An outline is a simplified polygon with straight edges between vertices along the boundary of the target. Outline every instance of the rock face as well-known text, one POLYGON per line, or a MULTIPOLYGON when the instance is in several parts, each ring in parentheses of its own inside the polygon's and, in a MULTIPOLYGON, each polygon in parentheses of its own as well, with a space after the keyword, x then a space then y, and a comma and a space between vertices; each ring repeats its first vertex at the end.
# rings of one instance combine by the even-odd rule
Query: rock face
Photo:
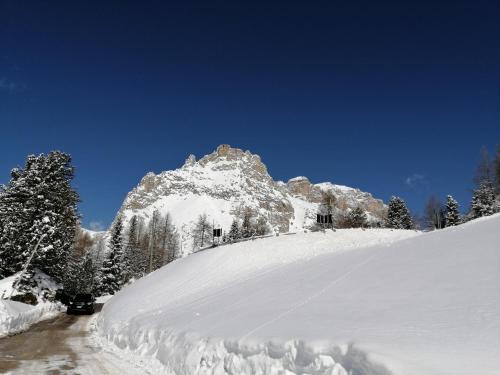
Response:
POLYGON ((147 221, 155 210, 159 210, 162 214, 169 213, 177 227, 183 235, 183 241, 187 244, 195 221, 200 214, 206 214, 213 225, 227 231, 235 217, 242 219, 243 209, 250 208, 256 218, 263 217, 273 231, 285 232, 302 229, 312 225, 324 192, 331 191, 337 199, 339 210, 348 210, 359 205, 367 211, 369 218, 376 220, 381 218, 385 209, 383 202, 359 190, 329 183, 313 184, 305 177, 298 177, 290 180, 286 183, 274 181, 259 156, 228 145, 220 145, 215 151, 197 161, 194 155, 190 155, 181 168, 156 174, 148 173, 134 190, 128 194, 120 210, 126 221, 136 214, 147 221))
POLYGON ((326 192, 331 192, 336 198, 335 206, 340 212, 348 210, 358 206, 362 208, 374 220, 383 218, 385 214, 386 208, 382 200, 376 199, 369 193, 363 192, 358 189, 340 185, 335 185, 329 182, 316 184, 312 184, 307 177, 300 176, 292 179, 287 182, 287 187, 290 193, 296 197, 299 197, 307 202, 319 204, 321 203, 326 192))

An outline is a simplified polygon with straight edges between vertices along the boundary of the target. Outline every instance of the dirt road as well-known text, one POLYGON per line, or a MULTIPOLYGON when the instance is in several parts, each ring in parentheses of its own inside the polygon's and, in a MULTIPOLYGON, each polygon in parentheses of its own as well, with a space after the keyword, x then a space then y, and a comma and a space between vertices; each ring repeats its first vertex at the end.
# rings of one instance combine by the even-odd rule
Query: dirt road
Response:
MULTIPOLYGON (((94 375, 101 374, 145 374, 148 373, 112 353, 104 350, 91 339, 90 328, 91 316, 81 315, 67 315, 63 313, 55 318, 35 324, 26 332, 8 338, 0 339, 0 374, 48 374, 52 375, 63 374, 83 375, 90 374, 94 375)), ((96 310, 100 310, 100 305, 96 310)))

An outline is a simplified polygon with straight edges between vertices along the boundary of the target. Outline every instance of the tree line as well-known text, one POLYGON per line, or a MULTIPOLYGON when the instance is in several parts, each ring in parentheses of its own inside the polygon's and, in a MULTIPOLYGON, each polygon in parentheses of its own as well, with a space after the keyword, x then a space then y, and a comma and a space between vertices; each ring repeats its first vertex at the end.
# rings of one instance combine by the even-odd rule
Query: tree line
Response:
POLYGON ((418 229, 422 226, 427 229, 439 229, 460 224, 484 216, 488 216, 500 211, 500 146, 497 146, 494 158, 490 158, 488 151, 484 146, 481 151, 481 156, 473 181, 475 187, 472 192, 472 197, 469 210, 463 215, 460 213, 459 204, 452 195, 447 195, 445 204, 432 195, 425 204, 423 223, 417 217, 412 215, 405 202, 401 197, 393 196, 389 200, 385 217, 379 220, 368 220, 366 212, 360 205, 350 209, 341 206, 332 192, 324 192, 319 207, 319 213, 325 215, 332 215, 334 219, 332 223, 316 224, 310 229, 317 230, 323 228, 354 228, 383 227, 397 229, 418 229))
POLYGON ((434 196, 429 197, 425 205, 422 226, 428 229, 434 230, 456 225, 484 216, 488 216, 500 211, 500 144, 495 149, 495 156, 491 158, 486 147, 481 148, 480 157, 473 180, 474 187, 472 190, 472 197, 468 211, 463 216, 460 212, 458 203, 453 196, 448 195, 444 203, 434 196))
POLYGON ((96 295, 113 294, 132 281, 158 269, 171 262, 180 256, 180 237, 174 225, 170 214, 162 215, 156 209, 147 224, 143 218, 136 215, 132 216, 128 223, 128 227, 125 229, 124 218, 119 214, 111 227, 107 250, 101 260, 102 249, 93 250, 96 269, 92 272, 95 276, 93 280, 91 289, 96 295))
MULTIPOLYGON (((248 207, 243 207, 240 219, 237 214, 233 220, 229 229, 230 230, 224 230, 220 239, 224 243, 234 242, 242 239, 265 235, 271 232, 271 228, 264 217, 256 215, 254 211, 248 207)), ((199 215, 191 234, 193 239, 193 249, 198 249, 213 244, 215 240, 213 234, 213 230, 219 228, 215 228, 214 224, 209 222, 206 214, 199 215)))
POLYGON ((121 215, 113 223, 108 242, 103 237, 97 240, 80 228, 80 217, 77 207, 79 195, 71 185, 74 177, 74 169, 70 155, 59 151, 54 151, 47 154, 33 155, 28 156, 24 166, 12 169, 9 182, 5 185, 0 186, 0 280, 24 270, 15 286, 19 291, 28 294, 36 288, 35 275, 38 270, 50 276, 70 293, 83 292, 93 292, 97 294, 114 293, 127 283, 159 268, 178 257, 180 243, 179 236, 169 214, 163 216, 157 211, 153 212, 152 217, 146 225, 143 219, 133 215, 126 228, 121 215))

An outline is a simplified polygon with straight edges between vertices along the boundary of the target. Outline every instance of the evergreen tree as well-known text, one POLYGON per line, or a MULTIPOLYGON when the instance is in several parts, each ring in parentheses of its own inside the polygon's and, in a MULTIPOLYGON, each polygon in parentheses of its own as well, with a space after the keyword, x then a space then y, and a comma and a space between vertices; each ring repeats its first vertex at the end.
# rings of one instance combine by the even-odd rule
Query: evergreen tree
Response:
POLYGON ((390 200, 388 206, 388 211, 386 225, 387 227, 397 229, 413 229, 413 224, 411 216, 405 202, 401 198, 392 196, 390 200))
MULTIPOLYGON (((2 279, 8 276, 6 260, 6 256, 0 242, 0 279, 2 279)), ((3 225, 3 217, 0 212, 0 240, 2 237, 4 223, 3 225)), ((2 194, 0 191, 0 195, 2 194)))
POLYGON ((247 207, 248 208, 245 208, 243 216, 243 220, 241 228, 241 237, 246 238, 252 237, 255 233, 254 226, 253 228, 252 222, 252 218, 253 214, 251 209, 247 207))
POLYGON ((80 290, 89 293, 93 292, 96 284, 97 269, 93 259, 93 255, 91 251, 88 251, 82 259, 81 264, 80 290))
POLYGON ((495 194, 500 197, 500 145, 496 145, 496 152, 494 161, 493 165, 495 178, 495 194))
POLYGON ((493 187, 491 183, 484 182, 480 184, 479 188, 474 191, 472 199, 471 208, 471 214, 472 218, 479 218, 479 217, 492 215, 495 211, 495 197, 493 187))
POLYGON ((131 279, 135 277, 137 273, 135 267, 135 258, 138 251, 137 236, 137 217, 135 214, 130 220, 127 239, 124 246, 122 264, 122 271, 123 279, 127 282, 131 279))
POLYGON ((64 279, 64 289, 68 294, 85 293, 89 293, 94 291, 96 278, 96 270, 93 258, 92 251, 88 250, 85 254, 79 254, 75 252, 70 255, 67 268, 67 272, 64 279))
POLYGON ((348 216, 348 220, 351 228, 360 228, 368 226, 367 217, 365 212, 361 207, 357 207, 355 208, 349 212, 348 216))
POLYGON ((157 269, 163 265, 164 255, 164 251, 161 245, 162 239, 161 216, 160 211, 156 210, 153 212, 153 216, 149 223, 148 253, 148 268, 147 266, 148 273, 153 271, 157 269))
MULTIPOLYGON (((0 274, 7 276, 20 270, 40 240, 40 245, 32 261, 29 271, 37 268, 51 276, 57 281, 62 282, 77 229, 78 216, 76 205, 79 200, 78 195, 71 186, 71 182, 74 176, 74 169, 69 155, 58 151, 53 151, 46 155, 28 156, 25 167, 12 169, 11 179, 7 185, 0 188, 0 214, 2 221, 0 236, 0 256, 2 260, 0 274)), ((26 278, 30 278, 33 274, 27 271, 26 278)))
POLYGON ((269 227, 264 217, 259 217, 256 222, 255 225, 255 235, 259 236, 263 236, 269 233, 269 227))
POLYGON ((234 218, 229 232, 227 236, 228 237, 228 241, 233 242, 241 238, 239 222, 238 223, 238 219, 234 218))
POLYGON ((123 243, 122 237, 123 225, 122 217, 118 217, 115 222, 111 230, 111 236, 109 246, 109 252, 102 265, 100 279, 100 294, 113 294, 119 290, 124 284, 122 269, 123 243))
POLYGON ((446 227, 455 226, 460 224, 460 220, 459 207, 457 201, 450 195, 447 196, 446 211, 446 227))
POLYGON ((141 255, 139 259, 143 259, 142 260, 141 276, 149 272, 150 248, 149 243, 150 245, 150 238, 151 234, 149 230, 150 229, 146 229, 145 221, 142 217, 138 217, 137 224, 137 237, 138 241, 139 251, 141 255))
POLYGON ((148 253, 149 241, 143 237, 149 237, 140 234, 144 234, 143 223, 142 219, 134 215, 131 220, 129 227, 127 250, 130 259, 128 260, 130 268, 129 276, 136 278, 142 277, 146 273, 148 265, 148 253))

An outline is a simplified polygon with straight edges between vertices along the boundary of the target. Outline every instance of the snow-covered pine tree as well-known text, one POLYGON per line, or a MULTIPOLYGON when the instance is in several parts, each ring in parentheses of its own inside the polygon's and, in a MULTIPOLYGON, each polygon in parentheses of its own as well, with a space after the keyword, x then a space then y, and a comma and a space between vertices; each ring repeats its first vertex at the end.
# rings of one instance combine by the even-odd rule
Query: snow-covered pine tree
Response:
POLYGON ((118 216, 114 223, 111 230, 111 236, 109 246, 109 252, 102 265, 100 273, 100 284, 99 288, 100 294, 113 294, 119 290, 120 290, 124 283, 122 268, 123 266, 122 262, 123 256, 123 241, 122 237, 123 227, 122 217, 118 216))
POLYGON ((26 241, 25 232, 28 228, 28 219, 23 210, 23 206, 22 202, 14 192, 13 186, 18 174, 18 170, 14 169, 11 173, 12 178, 9 185, 1 187, 2 191, 0 194, 0 215, 2 222, 0 229, 0 277, 3 278, 11 275, 21 270, 27 259, 28 254, 23 249, 22 244, 26 241))
POLYGON ((126 245, 124 247, 123 262, 122 260, 123 270, 123 277, 126 283, 133 278, 138 278, 144 275, 146 260, 143 252, 140 251, 138 237, 138 216, 133 215, 129 223, 126 245))
POLYGON ((81 273, 80 282, 80 290, 90 293, 94 290, 96 282, 97 268, 94 262, 92 251, 87 251, 81 259, 80 266, 81 273))
POLYGON ((386 225, 388 228, 401 229, 413 229, 413 222, 409 211, 404 200, 398 197, 393 196, 390 200, 388 206, 388 211, 386 225))
POLYGON ((227 236, 227 238, 229 242, 233 242, 241 238, 240 228, 239 223, 237 218, 234 218, 232 222, 230 230, 227 236))
POLYGON ((122 262, 122 276, 126 283, 133 278, 133 259, 135 251, 137 251, 137 232, 136 234, 137 226, 137 217, 134 215, 130 221, 128 233, 127 240, 124 245, 123 255, 122 262))
POLYGON ((450 195, 447 196, 446 211, 446 227, 455 226, 460 224, 460 216, 458 202, 450 195))
POLYGON ((259 217, 256 222, 255 225, 255 234, 258 236, 263 236, 267 234, 270 230, 268 225, 264 217, 259 217))
POLYGON ((348 217, 348 221, 350 225, 350 227, 355 228, 362 228, 368 226, 367 217, 365 212, 362 208, 358 206, 349 212, 348 217))
POLYGON ((68 261, 67 272, 64 279, 64 289, 68 294, 85 293, 89 293, 93 291, 95 287, 96 277, 96 268, 93 259, 93 255, 91 249, 87 249, 84 254, 80 254, 72 253, 70 256, 68 261))
POLYGON ((500 196, 500 145, 497 145, 496 148, 495 158, 493 164, 494 173, 495 179, 495 192, 496 196, 500 196))
MULTIPOLYGON (((5 270, 6 265, 4 263, 5 261, 4 256, 4 252, 0 242, 0 279, 2 279, 6 277, 7 276, 5 270)), ((3 226, 2 216, 0 212, 0 239, 2 238, 3 226)), ((2 194, 0 191, 0 195, 2 194)), ((1 197, 0 199, 1 201, 1 197)))
POLYGON ((243 220, 241 228, 241 236, 244 238, 248 238, 254 236, 255 234, 254 226, 252 224, 253 213, 251 209, 247 207, 248 208, 245 208, 243 216, 243 220))
MULTIPOLYGON (((0 244, 2 263, 2 272, 6 275, 19 271, 41 238, 40 245, 31 265, 30 270, 37 268, 61 282, 67 266, 67 260, 73 245, 78 222, 77 203, 79 199, 78 195, 71 186, 71 182, 74 176, 74 169, 71 164, 71 156, 58 150, 46 154, 28 156, 24 168, 14 168, 11 173, 11 179, 7 186, 2 186, 0 197, 0 213, 3 223, 0 235, 0 244)), ((31 277, 31 272, 27 272, 26 278, 31 277)))
POLYGON ((481 183, 479 187, 474 191, 471 204, 471 215, 474 219, 479 217, 492 215, 495 211, 495 196, 492 182, 485 182, 481 183))
POLYGON ((210 243, 212 239, 212 227, 209 223, 206 214, 201 214, 198 218, 193 231, 193 245, 195 249, 203 247, 210 243))

